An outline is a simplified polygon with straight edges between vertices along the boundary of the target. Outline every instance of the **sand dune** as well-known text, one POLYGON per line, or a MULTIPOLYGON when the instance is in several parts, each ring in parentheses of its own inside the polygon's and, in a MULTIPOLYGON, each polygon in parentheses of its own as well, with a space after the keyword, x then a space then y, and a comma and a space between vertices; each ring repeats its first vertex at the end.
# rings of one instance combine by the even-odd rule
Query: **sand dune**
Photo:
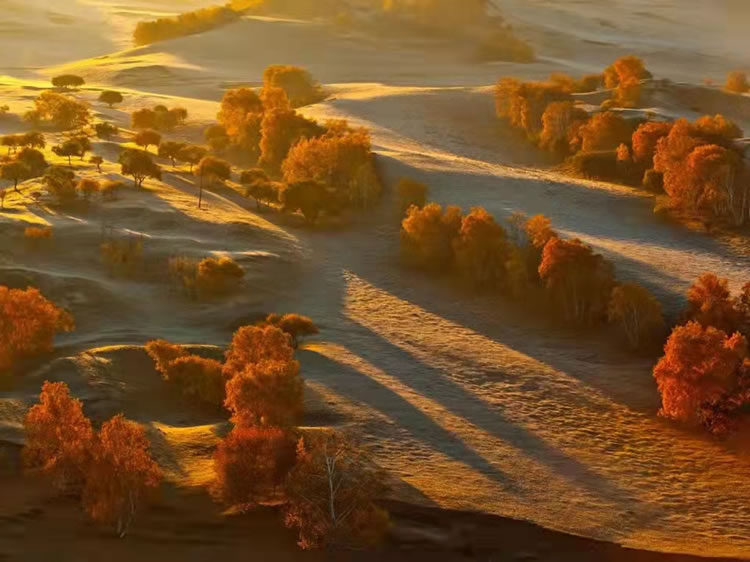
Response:
MULTIPOLYGON (((155 337, 223 347, 236 327, 271 311, 296 311, 312 316, 322 327, 322 335, 300 352, 310 414, 308 423, 324 420, 360 428, 381 463, 406 484, 409 500, 523 518, 557 529, 631 546, 711 555, 750 556, 750 514, 747 510, 750 461, 730 444, 719 444, 656 418, 658 403, 648 361, 623 354, 597 335, 565 333, 527 318, 519 307, 492 297, 474 297, 396 267, 398 231, 390 199, 343 233, 303 230, 288 219, 255 211, 254 205, 229 188, 208 193, 206 211, 195 208, 196 183, 184 167, 172 170, 166 161, 164 182, 147 182, 145 191, 125 190, 117 202, 66 215, 15 196, 0 218, 0 282, 21 286, 31 282, 76 314, 78 332, 62 338, 58 360, 42 366, 14 393, 0 396, 0 439, 19 440, 23 405, 31 401, 42 377, 60 378, 91 400, 86 406, 101 417, 118 408, 147 425, 173 484, 206 483, 206 454, 218 430, 214 419, 181 419, 179 403, 161 411, 157 400, 169 400, 139 345, 155 337), (189 302, 162 281, 168 256, 231 253, 249 273, 237 295, 228 301, 189 302), (110 276, 98 260, 98 246, 107 234, 143 236, 148 260, 139 279, 110 276), (20 226, 31 222, 54 225, 57 248, 44 252, 26 252, 20 226)), ((524 33, 540 41, 542 61, 533 65, 481 64, 439 42, 401 42, 335 33, 324 24, 252 17, 220 30, 136 49, 126 47, 124 31, 138 17, 175 10, 175 2, 118 2, 102 0, 69 7, 108 24, 83 41, 87 54, 69 51, 47 60, 39 78, 66 71, 84 74, 91 86, 79 94, 92 102, 101 87, 125 88, 126 102, 114 111, 95 105, 97 113, 126 127, 130 110, 156 103, 187 106, 191 121, 173 137, 196 141, 214 117, 223 89, 236 84, 258 85, 264 67, 273 63, 302 64, 326 84, 331 99, 303 111, 319 119, 344 118, 369 127, 386 181, 409 175, 429 183, 434 200, 467 208, 480 204, 501 218, 515 211, 547 214, 562 233, 583 238, 614 261, 620 277, 645 282, 676 314, 688 285, 703 271, 714 271, 738 285, 747 281, 750 256, 720 241, 658 220, 650 211, 651 201, 625 188, 568 178, 551 169, 546 156, 531 151, 494 119, 490 84, 503 74, 539 79, 554 70, 599 70, 627 48, 645 56, 657 75, 696 83, 748 62, 737 30, 748 14, 740 3, 723 2, 705 21, 707 36, 680 32, 701 6, 696 2, 556 2, 508 0, 502 6, 524 33), (724 12, 733 23, 721 45, 716 43, 724 12), (114 37, 111 49, 102 51, 101 35, 114 37)), ((0 79, 0 93, 16 113, 29 106, 42 82, 0 79)), ((120 139, 94 147, 107 158, 103 173, 116 178, 120 139)), ((685 111, 678 91, 651 98, 665 113, 685 111)), ((746 105, 741 100, 732 115, 745 125, 746 105)), ((28 5, 32 14, 40 14, 41 3, 28 5)))

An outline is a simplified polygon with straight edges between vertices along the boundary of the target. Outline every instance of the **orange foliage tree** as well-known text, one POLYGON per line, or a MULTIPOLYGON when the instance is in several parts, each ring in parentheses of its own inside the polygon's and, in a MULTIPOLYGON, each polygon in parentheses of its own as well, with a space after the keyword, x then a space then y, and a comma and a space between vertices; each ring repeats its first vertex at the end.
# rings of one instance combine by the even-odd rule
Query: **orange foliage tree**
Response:
POLYGON ((85 479, 91 459, 90 449, 93 437, 93 431, 89 419, 83 414, 81 401, 71 397, 67 384, 60 382, 56 383, 44 382, 39 398, 39 403, 31 407, 24 419, 26 441, 23 453, 24 464, 31 469, 39 471, 50 478, 57 488, 67 491, 75 491, 81 488, 85 479))
POLYGON ((726 91, 734 93, 747 93, 750 89, 750 83, 748 83, 747 75, 743 72, 735 71, 728 74, 725 86, 726 91))
POLYGON ((588 119, 586 112, 578 108, 571 101, 551 102, 544 112, 542 118, 542 129, 539 142, 540 148, 564 155, 569 154, 575 147, 575 143, 571 133, 579 131, 580 127, 584 125, 588 119))
POLYGON ((284 361, 265 360, 255 363, 248 363, 243 370, 231 378, 226 385, 226 397, 225 406, 232 413, 231 420, 237 427, 249 427, 259 425, 281 427, 292 427, 300 420, 304 406, 304 385, 299 373, 299 364, 296 360, 284 361))
POLYGON ((710 214, 718 218, 725 217, 731 219, 734 224, 738 226, 743 224, 750 213, 750 195, 746 177, 742 176, 743 164, 741 158, 736 152, 717 145, 705 145, 695 148, 688 158, 687 165, 692 178, 692 183, 695 187, 695 205, 700 209, 704 209, 710 214))
POLYGON ((705 327, 711 326, 728 333, 733 333, 742 326, 742 315, 730 293, 727 279, 721 279, 713 273, 705 273, 692 285, 688 292, 688 307, 685 314, 687 319, 696 321, 705 327))
POLYGON ((54 336, 60 332, 67 332, 73 330, 74 324, 72 316, 49 301, 35 288, 29 288, 25 290, 11 289, 0 285, 0 373, 12 367, 15 361, 52 351, 54 336))
POLYGON ((297 348, 301 339, 307 336, 315 335, 319 333, 318 327, 315 324, 312 319, 306 316, 297 314, 286 314, 282 315, 276 314, 269 314, 260 325, 272 325, 277 327, 290 336, 292 347, 297 348))
POLYGON ((456 258, 456 264, 460 272, 474 285, 481 288, 498 288, 504 283, 506 275, 505 265, 510 255, 510 245, 507 240, 506 232, 485 209, 479 207, 473 209, 463 217, 458 235, 453 244, 456 258))
POLYGON ((374 545, 383 537, 388 526, 388 515, 374 503, 386 492, 385 478, 382 472, 373 469, 365 452, 346 436, 339 434, 321 434, 307 436, 299 442, 297 450, 297 462, 287 479, 285 490, 288 500, 284 510, 284 519, 287 526, 298 530, 300 548, 307 549, 334 546, 363 547, 374 545))
POLYGON ((401 240, 401 251, 402 257, 407 263, 427 269, 444 270, 452 265, 454 260, 453 241, 457 238, 462 222, 462 214, 458 207, 449 206, 444 209, 438 203, 429 203, 421 209, 414 207, 410 208, 406 218, 402 221, 401 240))
POLYGON ((398 195, 398 200, 399 212, 401 217, 405 216, 410 207, 414 206, 418 208, 423 208, 427 202, 427 195, 429 190, 428 186, 420 182, 407 178, 402 178, 398 183, 396 187, 396 191, 398 195))
POLYGON ((588 324, 603 318, 606 313, 608 301, 614 284, 613 266, 600 255, 594 253, 591 247, 576 239, 569 241, 556 238, 551 238, 544 248, 539 269, 539 276, 561 308, 566 319, 578 324, 588 324))
POLYGON ((325 132, 323 128, 314 121, 297 114, 294 110, 275 109, 265 112, 261 124, 260 163, 270 170, 279 171, 291 148, 301 139, 319 136, 325 132))
POLYGON ((658 141, 669 134, 672 128, 673 124, 668 122, 649 121, 640 125, 633 134, 632 139, 632 152, 634 161, 647 169, 652 167, 658 141))
POLYGON ((272 361, 285 363, 293 360, 294 350, 291 344, 289 335, 277 327, 269 325, 265 326, 244 326, 236 331, 227 353, 224 368, 225 375, 228 379, 243 371, 247 365, 258 363, 262 361, 272 361))
POLYGON ((229 505, 241 505, 252 504, 270 496, 283 481, 295 462, 295 443, 288 434, 278 428, 270 427, 235 427, 218 445, 214 457, 214 469, 216 477, 212 487, 213 494, 223 503, 229 505))
POLYGON ((629 143, 631 139, 631 130, 630 126, 624 118, 618 114, 610 111, 599 113, 593 116, 586 124, 582 126, 579 133, 582 140, 582 151, 589 152, 603 150, 615 150, 621 143, 629 143))
POLYGON ((696 424, 700 421, 700 406, 718 401, 737 385, 740 372, 747 357, 747 340, 737 332, 730 337, 723 331, 710 326, 705 328, 697 322, 690 322, 674 329, 665 346, 665 354, 656 365, 653 372, 662 401, 661 415, 682 422, 696 424))
POLYGON ((121 537, 125 535, 133 521, 142 502, 159 487, 162 472, 152 458, 149 451, 149 443, 144 430, 141 426, 118 415, 102 425, 93 450, 93 462, 88 473, 83 495, 84 508, 91 518, 98 522, 114 525, 117 533, 121 537))
POLYGON ((664 320, 661 305, 645 288, 635 283, 622 283, 613 289, 608 308, 608 315, 610 322, 619 326, 623 333, 630 348, 637 350, 650 346, 658 339, 664 327, 664 320))

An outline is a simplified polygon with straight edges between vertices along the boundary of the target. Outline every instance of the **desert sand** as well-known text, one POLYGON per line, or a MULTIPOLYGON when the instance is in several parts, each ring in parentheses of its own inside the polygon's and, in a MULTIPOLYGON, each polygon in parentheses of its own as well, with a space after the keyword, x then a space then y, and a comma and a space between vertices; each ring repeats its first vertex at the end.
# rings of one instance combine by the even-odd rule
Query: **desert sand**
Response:
MULTIPOLYGON (((210 449, 223 428, 222 419, 197 419, 167 395, 140 345, 153 338, 223 347, 235 329, 270 312, 298 312, 311 316, 323 330, 298 353, 306 381, 307 425, 342 425, 360 430, 379 463, 393 474, 398 498, 425 505, 482 512, 530 521, 548 528, 637 548, 715 556, 750 557, 750 458, 741 444, 718 442, 657 418, 658 398, 651 375, 652 359, 627 356, 598 334, 573 334, 528 316, 522 307, 493 297, 479 297, 398 268, 398 223, 388 194, 377 211, 337 231, 305 229, 295 219, 261 212, 229 187, 208 193, 204 211, 196 209, 196 179, 163 161, 164 181, 147 181, 143 191, 125 190, 118 201, 66 216, 27 197, 10 196, 0 217, 0 282, 14 286, 36 285, 51 299, 73 310, 78 330, 60 339, 55 357, 29 366, 28 373, 0 397, 0 440, 22 443, 21 418, 45 379, 66 381, 96 420, 120 411, 146 425, 170 484, 183 489, 211 480, 210 449), (168 256, 231 254, 248 272, 241 290, 226 301, 190 303, 161 281, 168 256), (111 277, 99 262, 98 246, 108 233, 143 236, 147 263, 143 275, 133 280, 111 277), (39 253, 25 249, 22 225, 53 224, 56 247, 39 253)), ((741 1, 721 0, 708 11, 699 0, 581 2, 503 1, 502 11, 538 48, 541 60, 534 64, 479 64, 439 43, 421 44, 343 32, 321 22, 249 17, 222 29, 140 48, 127 44, 132 23, 211 2, 115 1, 46 2, 18 0, 0 31, 9 48, 0 53, 0 100, 18 114, 27 109, 50 76, 69 71, 85 77, 88 85, 76 95, 91 102, 98 117, 117 123, 126 133, 111 142, 96 141, 93 151, 105 158, 103 174, 118 178, 117 154, 127 139, 130 111, 157 103, 186 106, 191 118, 169 138, 200 141, 204 127, 214 120, 223 90, 238 84, 259 85, 263 68, 276 62, 304 65, 323 83, 331 97, 302 111, 320 120, 336 117, 369 127, 387 186, 404 175, 429 183, 433 200, 466 208, 480 204, 500 218, 516 211, 547 215, 562 234, 583 239, 614 262, 621 278, 638 280, 655 292, 673 317, 681 309, 686 288, 703 272, 713 271, 738 286, 748 281, 750 255, 741 247, 665 222, 651 213, 651 199, 625 188, 565 177, 495 120, 490 86, 502 75, 539 79, 553 72, 596 72, 621 54, 638 53, 657 77, 697 85, 708 77, 720 82, 728 70, 750 66, 746 33, 750 9, 741 1), (118 88, 127 98, 114 110, 94 101, 104 88, 118 88), (42 47, 24 35, 43 24, 42 47), (684 31, 698 20, 706 27, 699 32, 684 31)), ((652 91, 653 111, 692 116, 672 92, 652 91)), ((727 115, 750 131, 750 98, 744 98, 727 115)), ((11 121, 0 133, 14 132, 23 126, 11 121)))

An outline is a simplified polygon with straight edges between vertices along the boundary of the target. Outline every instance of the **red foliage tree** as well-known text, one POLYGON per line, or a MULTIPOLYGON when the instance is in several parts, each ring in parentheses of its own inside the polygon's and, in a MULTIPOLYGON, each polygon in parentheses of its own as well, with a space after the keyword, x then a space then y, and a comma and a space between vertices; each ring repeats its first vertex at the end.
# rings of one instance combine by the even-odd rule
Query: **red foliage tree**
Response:
POLYGON ((38 403, 30 408, 24 419, 26 442, 23 452, 24 463, 31 469, 36 470, 49 477, 57 488, 67 491, 79 489, 83 485, 91 459, 90 450, 93 437, 93 431, 89 419, 83 414, 81 402, 70 395, 67 385, 61 382, 55 383, 45 382, 42 388, 38 403))
POLYGON ((688 308, 686 312, 686 319, 696 321, 705 327, 711 326, 727 333, 733 333, 741 327, 742 321, 742 316, 731 296, 727 279, 721 279, 713 273, 705 273, 692 285, 688 292, 688 308))
POLYGON ((295 462, 295 444, 289 435, 280 429, 271 427, 267 428, 254 427, 246 428, 235 427, 218 445, 214 458, 214 467, 216 478, 212 488, 214 495, 227 505, 242 505, 255 503, 270 496, 283 481, 295 462))
POLYGON ((285 363, 293 360, 294 350, 291 344, 289 335, 275 326, 265 325, 267 326, 245 326, 236 331, 226 355, 226 360, 224 366, 224 373, 228 380, 245 369, 248 365, 258 363, 262 361, 275 361, 285 363))
POLYGON ((83 496, 84 508, 92 519, 99 522, 114 525, 117 533, 121 537, 125 535, 133 521, 142 502, 159 487, 162 472, 149 454, 149 444, 144 430, 141 426, 118 415, 102 425, 94 448, 93 463, 88 473, 83 496))
POLYGON ((665 346, 665 354, 656 365, 653 372, 662 400, 660 415, 683 422, 697 424, 700 420, 700 409, 702 405, 717 402, 737 385, 739 373, 747 356, 747 340, 739 334, 729 336, 724 332, 713 327, 703 327, 697 322, 689 322, 688 324, 675 328, 665 346))
POLYGON ((31 288, 20 290, 0 286, 0 373, 12 367, 15 361, 52 351, 54 336, 60 332, 67 332, 73 330, 74 324, 72 316, 43 297, 37 289, 31 288))
POLYGON ((672 128, 673 124, 668 122, 649 121, 640 125, 633 134, 632 139, 632 151, 634 161, 647 169, 652 167, 658 141, 669 134, 672 128))

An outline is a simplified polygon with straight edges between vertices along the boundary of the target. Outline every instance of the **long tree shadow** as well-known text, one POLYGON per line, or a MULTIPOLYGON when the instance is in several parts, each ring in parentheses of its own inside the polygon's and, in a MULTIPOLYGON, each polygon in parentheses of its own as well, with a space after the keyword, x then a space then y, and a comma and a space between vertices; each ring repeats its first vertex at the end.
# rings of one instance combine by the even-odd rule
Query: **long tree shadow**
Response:
POLYGON ((350 400, 364 404, 378 411, 397 424, 419 441, 459 462, 467 465, 496 482, 509 492, 521 495, 521 490, 509 476, 501 472, 456 435, 446 430, 414 405, 386 386, 354 368, 341 364, 313 351, 303 350, 299 353, 305 367, 305 372, 322 373, 317 377, 313 376, 318 381, 350 400))

